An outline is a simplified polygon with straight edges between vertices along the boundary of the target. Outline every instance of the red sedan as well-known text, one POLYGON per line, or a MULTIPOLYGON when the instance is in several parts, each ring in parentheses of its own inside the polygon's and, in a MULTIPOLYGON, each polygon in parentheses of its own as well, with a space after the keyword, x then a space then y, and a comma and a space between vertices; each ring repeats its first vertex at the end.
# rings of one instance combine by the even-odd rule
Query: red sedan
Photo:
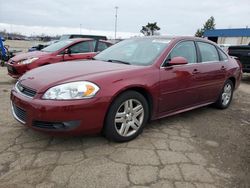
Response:
POLYGON ((215 44, 204 39, 189 37, 162 38, 146 38, 135 38, 123 41, 105 50, 96 56, 94 61, 55 64, 35 69, 22 76, 11 91, 11 99, 13 114, 16 119, 23 124, 33 129, 55 134, 68 134, 72 135, 103 132, 107 138, 116 141, 128 141, 139 135, 147 121, 164 117, 212 104, 221 109, 227 108, 230 104, 233 96, 233 91, 239 86, 242 73, 241 68, 237 62, 226 54, 215 44))
POLYGON ((41 51, 36 51, 24 53, 15 56, 9 60, 7 64, 8 74, 14 78, 18 78, 23 75, 26 71, 42 66, 54 63, 65 61, 77 60, 84 59, 90 59, 96 55, 98 51, 99 52, 111 46, 111 43, 104 41, 98 41, 94 39, 88 39, 74 39, 62 40, 42 49, 41 51))

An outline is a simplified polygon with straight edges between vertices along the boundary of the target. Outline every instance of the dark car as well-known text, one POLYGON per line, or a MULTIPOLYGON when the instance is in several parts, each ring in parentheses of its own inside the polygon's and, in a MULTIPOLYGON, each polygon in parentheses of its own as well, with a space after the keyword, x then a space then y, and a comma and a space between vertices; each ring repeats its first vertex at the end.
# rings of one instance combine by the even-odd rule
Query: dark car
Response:
POLYGON ((42 131, 52 134, 65 134, 69 135, 88 134, 103 132, 107 138, 116 141, 129 141, 141 133, 147 121, 161 118, 211 104, 223 109, 229 106, 233 96, 233 91, 239 86, 242 72, 239 64, 216 45, 204 39, 189 37, 161 38, 149 38, 133 38, 116 44, 97 55, 92 61, 55 64, 43 67, 30 71, 21 77, 11 92, 12 111, 15 118, 26 126, 36 130, 42 131))
POLYGON ((96 35, 91 35, 75 34, 64 34, 66 35, 62 35, 59 40, 64 40, 76 38, 91 38, 97 40, 107 40, 107 37, 106 36, 96 35))
POLYGON ((45 48, 40 51, 36 51, 24 53, 15 56, 8 61, 7 66, 8 70, 8 74, 14 78, 18 78, 22 75, 29 70, 42 66, 50 64, 64 61, 68 61, 86 59, 90 59, 94 57, 97 53, 107 48, 113 44, 106 41, 99 40, 97 44, 97 40, 84 38, 82 39, 73 39, 63 40, 55 43, 45 48))
POLYGON ((59 41, 57 40, 53 40, 42 44, 39 44, 35 46, 33 46, 27 50, 30 52, 35 51, 39 51, 46 47, 55 43, 59 41))
POLYGON ((242 68, 243 72, 250 73, 250 44, 246 45, 234 46, 230 46, 228 49, 228 53, 229 55, 237 57, 240 62, 241 62, 242 66, 242 68))

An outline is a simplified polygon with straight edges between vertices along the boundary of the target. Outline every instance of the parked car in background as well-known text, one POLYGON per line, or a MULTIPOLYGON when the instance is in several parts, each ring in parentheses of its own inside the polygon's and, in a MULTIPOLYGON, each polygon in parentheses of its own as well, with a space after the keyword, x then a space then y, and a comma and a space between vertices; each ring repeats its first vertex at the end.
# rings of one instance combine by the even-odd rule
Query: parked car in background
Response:
POLYGON ((250 44, 246 45, 232 46, 231 45, 228 49, 228 54, 232 56, 236 56, 241 63, 242 64, 242 68, 243 72, 248 73, 250 73, 250 44))
POLYGON ((8 74, 14 78, 18 78, 22 75, 29 70, 42 66, 54 63, 65 61, 79 60, 86 59, 90 59, 96 55, 98 51, 99 52, 107 48, 113 44, 106 41, 101 40, 97 43, 95 39, 90 39, 84 38, 86 39, 73 39, 63 40, 55 43, 45 48, 40 51, 36 51, 24 53, 15 56, 8 61, 7 66, 8 70, 8 74))
MULTIPOLYGON (((107 37, 106 36, 94 35, 89 35, 73 34, 65 34, 67 35, 62 35, 59 40, 54 40, 41 44, 39 44, 28 49, 29 52, 34 51, 39 51, 44 48, 48 46, 61 40, 65 40, 77 38, 88 38, 95 39, 98 44, 99 40, 107 40, 107 37)), ((110 43, 114 44, 113 42, 110 43)), ((108 42, 110 42, 109 40, 108 42)))
POLYGON ((29 52, 34 51, 39 51, 44 48, 48 46, 57 42, 59 41, 57 40, 53 40, 42 44, 39 44, 28 49, 29 52))
POLYGON ((224 109, 230 105, 233 95, 233 91, 239 86, 241 77, 241 68, 238 63, 215 44, 204 39, 189 37, 164 38, 158 37, 146 37, 142 38, 134 38, 120 42, 95 56, 92 61, 55 64, 35 69, 22 76, 11 91, 11 99, 13 115, 20 122, 33 129, 53 134, 65 134, 72 135, 103 132, 108 139, 121 142, 131 140, 140 134, 147 121, 157 119, 212 104, 219 108, 224 109))

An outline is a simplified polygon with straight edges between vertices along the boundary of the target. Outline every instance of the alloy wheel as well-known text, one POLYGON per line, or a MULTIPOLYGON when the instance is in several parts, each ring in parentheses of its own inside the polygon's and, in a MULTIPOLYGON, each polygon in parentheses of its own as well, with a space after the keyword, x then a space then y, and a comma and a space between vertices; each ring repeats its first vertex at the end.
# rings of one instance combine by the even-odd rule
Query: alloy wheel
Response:
POLYGON ((224 87, 222 95, 222 96, 221 100, 222 98, 222 103, 224 106, 228 105, 229 101, 230 103, 232 92, 232 87, 228 82, 224 87))
POLYGON ((124 137, 128 137, 135 134, 141 126, 143 122, 144 118, 144 110, 143 106, 141 102, 135 99, 131 99, 127 100, 121 104, 116 113, 114 122, 115 126, 115 128, 118 134, 124 137))

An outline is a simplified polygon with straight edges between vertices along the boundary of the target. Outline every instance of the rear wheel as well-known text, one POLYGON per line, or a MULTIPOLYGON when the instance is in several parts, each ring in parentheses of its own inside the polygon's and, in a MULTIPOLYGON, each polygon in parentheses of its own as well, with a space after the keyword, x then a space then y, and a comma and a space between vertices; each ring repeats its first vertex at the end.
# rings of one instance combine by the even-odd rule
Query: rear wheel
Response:
POLYGON ((226 108, 230 105, 233 95, 234 86, 231 80, 227 80, 225 83, 220 95, 218 99, 215 104, 216 107, 221 109, 225 109, 226 108))
POLYGON ((119 96, 112 104, 108 112, 105 123, 104 130, 105 135, 108 139, 119 142, 122 142, 131 140, 138 136, 142 131, 144 126, 148 119, 149 114, 149 110, 147 102, 145 98, 140 93, 133 91, 127 91, 119 96))

